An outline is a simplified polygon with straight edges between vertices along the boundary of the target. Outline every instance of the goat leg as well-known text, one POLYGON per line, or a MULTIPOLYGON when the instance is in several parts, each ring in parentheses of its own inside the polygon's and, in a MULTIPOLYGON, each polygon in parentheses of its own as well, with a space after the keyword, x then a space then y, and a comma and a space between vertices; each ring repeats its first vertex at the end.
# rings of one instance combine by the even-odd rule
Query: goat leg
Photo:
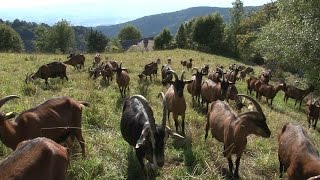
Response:
POLYGON ((209 120, 208 118, 206 125, 206 127, 205 132, 206 130, 205 137, 205 141, 207 139, 209 128, 210 127, 209 124, 209 120))
POLYGON ((284 165, 281 161, 279 156, 279 174, 280 172, 279 178, 282 178, 282 174, 284 169, 284 165))
POLYGON ((311 125, 311 119, 312 118, 308 117, 308 125, 309 129, 311 125))
POLYGON ((178 128, 179 124, 178 119, 178 115, 174 113, 173 114, 173 118, 175 123, 176 131, 177 132, 178 132, 178 128))
POLYGON ((185 136, 185 115, 182 115, 182 135, 185 136))
POLYGON ((238 173, 240 162, 240 160, 241 156, 237 157, 237 158, 235 162, 236 165, 234 175, 235 178, 239 178, 239 173, 238 173))
POLYGON ((228 157, 228 161, 229 169, 230 174, 233 175, 233 163, 231 157, 232 156, 228 157))

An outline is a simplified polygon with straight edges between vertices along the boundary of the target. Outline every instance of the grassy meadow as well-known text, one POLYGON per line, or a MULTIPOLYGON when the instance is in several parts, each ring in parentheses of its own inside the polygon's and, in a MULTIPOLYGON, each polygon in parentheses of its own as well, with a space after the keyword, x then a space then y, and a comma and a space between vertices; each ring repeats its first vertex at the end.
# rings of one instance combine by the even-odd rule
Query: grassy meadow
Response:
MULTIPOLYGON (((45 86, 44 80, 39 79, 33 84, 25 84, 24 80, 27 73, 35 72, 40 65, 56 60, 64 61, 67 55, 33 54, 20 54, 0 53, 0 98, 12 94, 19 95, 20 99, 10 101, 1 108, 2 113, 11 111, 20 112, 35 106, 50 98, 60 96, 69 96, 79 100, 84 100, 90 102, 91 106, 84 109, 82 122, 83 126, 83 133, 86 144, 87 159, 82 160, 80 146, 76 145, 72 150, 68 172, 68 179, 83 179, 87 180, 98 179, 141 179, 140 166, 135 156, 134 149, 123 140, 119 129, 123 100, 114 79, 110 84, 106 84, 99 78, 95 80, 89 79, 87 70, 92 64, 94 54, 85 54, 86 58, 85 71, 74 70, 72 66, 68 66, 67 73, 69 81, 57 79, 49 79, 49 87, 45 86)), ((209 135, 208 140, 204 140, 206 118, 202 108, 192 108, 192 98, 185 88, 184 95, 187 103, 186 120, 186 137, 185 141, 168 140, 165 152, 165 165, 158 173, 156 179, 223 179, 228 169, 228 164, 222 153, 223 145, 209 135)), ((266 139, 252 135, 248 137, 248 143, 240 163, 239 174, 242 179, 278 179, 279 173, 279 166, 277 154, 277 137, 283 125, 288 122, 298 123, 307 128, 307 123, 304 104, 301 109, 294 107, 294 101, 290 98, 287 105, 283 101, 283 92, 279 92, 273 102, 273 108, 268 107, 263 97, 260 103, 267 118, 267 123, 272 133, 270 138, 266 139)), ((194 66, 201 67, 207 63, 213 68, 217 63, 227 67, 232 63, 242 64, 232 59, 188 50, 170 50, 166 51, 142 52, 131 52, 115 54, 101 54, 103 61, 106 56, 110 59, 123 62, 123 67, 127 68, 131 79, 129 95, 140 94, 147 98, 154 112, 156 121, 161 122, 161 101, 157 96, 160 91, 165 92, 166 88, 160 84, 161 77, 158 71, 158 79, 154 82, 138 82, 138 75, 142 70, 145 64, 160 58, 164 64, 169 56, 173 60, 172 67, 180 75, 182 70, 180 60, 192 58, 194 66)), ((320 144, 319 127, 315 130, 306 129, 319 150, 320 144)), ((0 143, 0 159, 4 158, 12 151, 0 143)), ((237 81, 237 87, 239 92, 246 94, 246 83, 237 81)), ((282 77, 287 79, 287 84, 293 84, 294 77, 283 72, 282 77)), ((262 71, 262 67, 254 66, 255 75, 262 71)), ((169 124, 174 130, 174 123, 171 115, 169 124)), ((186 72, 186 79, 190 78, 192 72, 186 72)))

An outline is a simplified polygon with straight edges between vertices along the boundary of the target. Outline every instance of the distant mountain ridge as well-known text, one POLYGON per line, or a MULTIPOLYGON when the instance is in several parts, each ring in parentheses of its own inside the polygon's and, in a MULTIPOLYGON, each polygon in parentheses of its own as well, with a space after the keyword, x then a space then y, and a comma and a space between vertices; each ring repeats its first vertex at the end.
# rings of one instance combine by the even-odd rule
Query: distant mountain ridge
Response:
MULTIPOLYGON (((229 22, 230 16, 230 12, 229 14, 231 8, 209 7, 193 7, 190 8, 174 12, 158 14, 154 15, 147 16, 131 21, 114 25, 104 26, 98 26, 94 28, 110 37, 115 37, 118 33, 121 28, 129 24, 136 26, 142 33, 142 37, 147 37, 154 36, 161 32, 165 27, 169 29, 174 36, 177 30, 182 23, 194 17, 202 16, 207 15, 213 13, 219 13, 223 18, 225 22, 229 22)), ((260 6, 248 6, 244 8, 246 12, 251 12, 256 10, 260 8, 260 6)))

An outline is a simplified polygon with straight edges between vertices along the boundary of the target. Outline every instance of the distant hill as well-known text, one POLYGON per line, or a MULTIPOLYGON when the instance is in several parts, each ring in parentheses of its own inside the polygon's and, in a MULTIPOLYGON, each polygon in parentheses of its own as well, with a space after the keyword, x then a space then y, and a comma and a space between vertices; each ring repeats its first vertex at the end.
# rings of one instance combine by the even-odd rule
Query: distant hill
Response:
MULTIPOLYGON (((97 26, 96 29, 100 31, 106 35, 110 37, 115 37, 118 33, 121 28, 129 24, 136 26, 142 33, 142 37, 148 37, 157 35, 162 29, 166 27, 170 30, 172 34, 176 34, 177 30, 182 23, 194 17, 202 16, 207 15, 213 13, 219 13, 223 17, 225 22, 229 22, 230 16, 229 12, 231 8, 207 7, 194 7, 174 12, 160 14, 147 16, 128 22, 115 25, 103 26, 97 26)), ((249 6, 244 8, 246 12, 251 12, 256 10, 260 8, 260 6, 253 7, 249 6)))

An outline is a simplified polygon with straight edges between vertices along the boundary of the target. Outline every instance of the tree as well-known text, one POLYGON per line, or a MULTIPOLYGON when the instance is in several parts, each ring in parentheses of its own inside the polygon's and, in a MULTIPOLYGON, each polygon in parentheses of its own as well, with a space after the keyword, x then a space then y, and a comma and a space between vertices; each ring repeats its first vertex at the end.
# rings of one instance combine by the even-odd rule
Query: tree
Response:
POLYGON ((244 16, 244 12, 243 3, 241 0, 236 0, 232 3, 233 7, 230 11, 231 18, 230 27, 230 32, 229 30, 230 35, 229 36, 232 48, 235 55, 236 56, 238 56, 237 41, 237 36, 241 20, 244 16))
POLYGON ((192 40, 198 44, 198 48, 197 49, 201 51, 215 53, 221 53, 222 42, 223 38, 224 25, 222 17, 218 14, 215 13, 210 15, 204 16, 197 18, 193 27, 192 40))
POLYGON ((100 32, 96 31, 98 30, 93 31, 91 27, 91 29, 90 33, 87 39, 88 52, 103 52, 105 49, 109 41, 109 40, 105 35, 100 32))
POLYGON ((36 29, 35 34, 35 41, 34 39, 33 43, 35 47, 36 51, 41 52, 50 52, 50 49, 48 39, 49 29, 44 26, 40 26, 36 29))
POLYGON ((186 32, 184 26, 184 24, 181 24, 176 34, 175 39, 176 43, 178 48, 185 48, 187 43, 187 37, 186 32))
POLYGON ((21 52, 23 49, 23 43, 20 36, 15 30, 8 26, 4 24, 0 24, 0 51, 6 51, 21 52))
POLYGON ((61 20, 54 25, 50 31, 49 36, 49 45, 54 48, 54 51, 58 50, 63 53, 67 53, 72 51, 74 46, 75 40, 74 30, 66 20, 61 20))
POLYGON ((318 69, 320 65, 320 45, 319 41, 320 37, 320 1, 314 0, 305 1, 301 0, 277 0, 278 11, 279 10, 277 19, 273 19, 268 25, 264 27, 255 43, 255 47, 269 60, 275 60, 283 66, 295 69, 303 69, 310 81, 317 84, 320 82, 320 73, 318 69))
POLYGON ((156 36, 154 41, 155 41, 154 43, 155 49, 165 49, 169 48, 170 42, 172 41, 173 37, 171 34, 170 30, 166 28, 160 33, 160 34, 156 36))
POLYGON ((131 25, 128 25, 126 26, 121 29, 120 30, 118 35, 118 39, 120 39, 122 41, 127 40, 140 39, 141 37, 141 33, 135 26, 131 25))
POLYGON ((110 40, 106 48, 107 52, 112 52, 110 53, 118 52, 122 52, 123 50, 122 45, 121 47, 121 43, 120 43, 118 38, 114 38, 110 40))

